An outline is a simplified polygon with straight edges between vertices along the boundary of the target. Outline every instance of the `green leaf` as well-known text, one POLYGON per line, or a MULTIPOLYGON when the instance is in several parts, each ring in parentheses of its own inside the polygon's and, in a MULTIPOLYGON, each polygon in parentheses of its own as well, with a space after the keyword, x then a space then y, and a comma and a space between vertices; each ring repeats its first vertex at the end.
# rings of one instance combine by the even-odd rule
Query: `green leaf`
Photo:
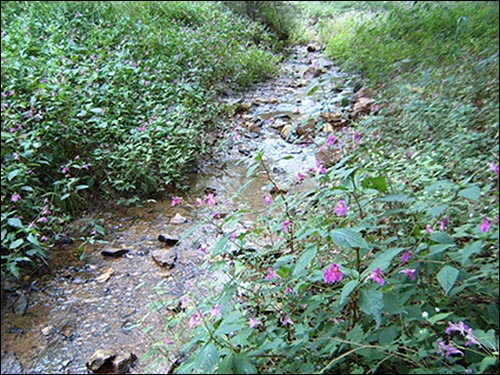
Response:
POLYGON ((22 172, 21 171, 20 169, 16 169, 12 171, 7 174, 7 178, 9 182, 10 181, 22 172))
POLYGON ((294 277, 302 277, 305 273, 306 267, 311 263, 312 259, 316 256, 317 250, 316 251, 316 246, 313 247, 305 251, 302 255, 297 261, 294 268, 292 275, 294 277))
POLYGON ((386 193, 387 191, 387 182, 385 177, 383 176, 379 176, 377 177, 369 177, 364 179, 361 183, 362 187, 368 189, 374 189, 382 193, 386 193))
POLYGON ((475 242, 467 244, 464 248, 459 251, 459 252, 462 257, 461 263, 463 267, 467 262, 468 264, 469 257, 475 254, 479 254, 481 252, 483 245, 482 241, 475 241, 475 242))
POLYGON ((440 313, 426 319, 427 321, 433 325, 437 322, 445 319, 453 313, 449 312, 446 312, 448 313, 440 313))
POLYGON ((427 214, 432 217, 435 218, 441 215, 449 206, 448 204, 444 204, 440 205, 434 206, 427 210, 427 214))
POLYGON ((211 341, 202 348, 196 357, 195 361, 194 366, 198 373, 206 374, 210 374, 215 372, 216 367, 219 361, 219 355, 215 346, 211 341))
POLYGON ((381 312, 384 305, 383 300, 383 293, 379 291, 373 290, 361 290, 360 295, 359 301, 359 305, 364 312, 368 314, 373 316, 376 322, 376 329, 380 328, 381 320, 381 312))
POLYGON ((485 371, 488 367, 493 366, 494 366, 497 364, 498 358, 495 356, 487 356, 483 358, 480 364, 479 374, 480 373, 485 373, 485 371))
POLYGON ((370 272, 376 269, 376 268, 380 268, 382 270, 386 269, 390 264, 393 258, 396 256, 406 248, 393 248, 391 249, 379 252, 373 260, 372 262, 365 272, 370 272))
POLYGON ((342 290, 341 297, 339 301, 339 307, 343 306, 346 300, 359 283, 357 280, 352 280, 347 283, 344 286, 342 290))
POLYGON ((230 234, 229 234, 225 236, 220 240, 219 240, 215 247, 213 252, 213 256, 219 255, 225 248, 227 243, 228 242, 230 238, 230 234))
POLYGON ((37 238, 36 237, 36 236, 31 233, 29 233, 27 237, 27 240, 32 244, 36 246, 40 246, 40 245, 37 238))
POLYGON ((12 226, 16 228, 23 228, 22 222, 21 222, 19 218, 9 218, 7 221, 8 225, 12 226))
POLYGON ((336 244, 342 248, 354 248, 369 249, 369 244, 356 232, 350 229, 344 228, 340 229, 334 229, 330 231, 330 235, 332 239, 336 244))
POLYGON ((258 372, 256 368, 254 367, 249 358, 246 354, 242 353, 237 353, 234 357, 234 374, 257 374, 258 372))
POLYGON ((458 196, 466 198, 475 201, 479 200, 481 193, 481 189, 477 186, 471 186, 473 187, 466 188, 462 190, 458 193, 458 196))
POLYGON ((495 331, 492 329, 486 332, 482 330, 478 329, 474 330, 474 337, 477 341, 481 343, 482 346, 487 348, 493 351, 498 351, 498 342, 495 336, 495 331))
POLYGON ((218 368, 216 373, 219 374, 233 374, 234 372, 234 354, 232 353, 228 353, 227 355, 223 357, 219 363, 218 368))
POLYGON ((454 285, 456 281, 459 274, 459 271, 455 268, 451 266, 447 265, 445 265, 439 272, 437 275, 437 279, 441 286, 444 290, 445 292, 445 296, 449 292, 454 285))
POLYGON ((410 203, 414 201, 415 199, 410 197, 406 194, 389 194, 385 196, 378 199, 379 201, 384 202, 389 202, 410 203))
POLYGON ((20 238, 10 243, 9 248, 10 250, 15 249, 22 245, 24 241, 24 239, 20 238))
POLYGON ((431 234, 429 238, 433 241, 439 244, 455 244, 455 242, 454 238, 447 233, 445 232, 435 232, 431 234))
POLYGON ((440 180, 425 188, 426 193, 427 192, 431 192, 433 191, 440 190, 454 189, 458 186, 453 182, 448 180, 440 180))

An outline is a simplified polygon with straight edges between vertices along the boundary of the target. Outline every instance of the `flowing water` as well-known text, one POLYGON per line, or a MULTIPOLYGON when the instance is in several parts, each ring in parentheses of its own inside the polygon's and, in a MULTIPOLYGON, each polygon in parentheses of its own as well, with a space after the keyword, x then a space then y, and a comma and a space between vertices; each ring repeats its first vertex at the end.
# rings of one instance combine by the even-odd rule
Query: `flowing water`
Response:
POLYGON ((225 134, 227 146, 221 154, 199 162, 199 172, 189 174, 190 189, 182 197, 183 203, 172 207, 171 200, 147 203, 142 207, 118 207, 94 213, 89 218, 103 224, 107 234, 107 244, 84 245, 85 256, 78 252, 78 244, 65 245, 51 252, 48 273, 25 281, 22 285, 5 284, 6 295, 2 304, 1 342, 2 352, 2 373, 87 373, 86 363, 97 349, 111 349, 121 353, 134 353, 138 358, 131 373, 167 373, 176 359, 175 351, 166 354, 162 364, 152 367, 152 358, 142 359, 154 342, 168 340, 168 336, 162 336, 164 326, 172 315, 172 308, 189 292, 204 293, 202 282, 223 283, 225 276, 209 272, 203 265, 205 260, 203 246, 217 242, 218 234, 208 225, 196 225, 206 213, 194 203, 212 192, 221 206, 230 200, 233 207, 245 204, 257 210, 264 206, 262 197, 269 189, 269 180, 263 176, 258 177, 237 197, 232 196, 248 181, 247 170, 257 150, 263 150, 265 159, 274 178, 289 189, 308 189, 306 184, 293 184, 296 175, 316 166, 316 158, 312 147, 305 146, 307 142, 286 142, 280 134, 285 125, 304 123, 307 119, 347 104, 345 99, 352 95, 351 77, 346 77, 318 51, 310 51, 305 47, 296 47, 283 64, 282 74, 277 78, 262 84, 242 95, 220 99, 237 108, 225 134), (176 238, 195 226, 193 233, 175 246, 177 259, 173 268, 159 266, 151 257, 158 250, 169 251, 170 245, 159 240, 159 235, 176 238), (126 255, 115 258, 101 255, 104 249, 127 249, 126 255), (173 300, 171 306, 155 306, 160 297, 173 300), (135 324, 141 319, 148 330, 136 328, 135 324), (170 222, 177 215, 178 222, 170 222), (193 242, 190 238, 202 239, 193 242))

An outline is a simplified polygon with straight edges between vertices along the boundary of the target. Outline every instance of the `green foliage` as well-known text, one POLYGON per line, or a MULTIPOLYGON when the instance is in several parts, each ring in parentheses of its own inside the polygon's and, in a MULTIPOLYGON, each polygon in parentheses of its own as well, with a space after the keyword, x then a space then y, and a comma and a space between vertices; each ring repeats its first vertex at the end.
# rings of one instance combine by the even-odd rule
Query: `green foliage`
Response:
MULTIPOLYGON (((343 149, 343 158, 328 170, 308 171, 316 187, 308 192, 279 194, 265 210, 252 214, 252 226, 244 219, 248 209, 231 212, 222 220, 210 220, 221 235, 220 241, 208 249, 210 269, 227 275, 221 291, 216 287, 206 300, 191 294, 192 302, 172 320, 171 324, 187 324, 189 329, 181 332, 176 339, 189 341, 180 351, 185 355, 176 373, 212 372, 293 373, 497 373, 499 364, 498 345, 498 208, 498 2, 381 2, 381 6, 352 2, 306 2, 318 8, 318 31, 328 51, 344 68, 361 72, 366 83, 378 89, 372 115, 358 121, 362 141, 343 149), (235 359, 241 359, 243 368, 235 368, 235 359)), ((249 169, 249 177, 260 172, 270 177, 263 153, 259 153, 249 169)), ((326 148, 325 141, 317 137, 315 145, 326 148)))
POLYGON ((88 206, 91 201, 102 196, 113 199, 119 194, 130 200, 135 196, 149 196, 163 191, 172 184, 182 185, 185 168, 200 154, 207 151, 205 140, 206 128, 214 123, 219 111, 214 100, 219 90, 228 86, 242 88, 275 73, 277 59, 273 54, 261 26, 236 17, 219 4, 212 2, 2 2, 2 196, 2 275, 6 269, 16 276, 20 275, 19 266, 45 254, 45 250, 53 244, 70 218, 88 206), (259 46, 252 40, 257 29, 262 36, 259 46), (8 224, 10 219, 16 219, 17 225, 8 224))
POLYGON ((294 2, 280 1, 229 1, 224 2, 229 8, 237 14, 246 16, 247 17, 254 21, 258 21, 267 26, 267 27, 279 40, 286 41, 290 38, 297 26, 297 22, 298 10, 294 2))
MULTIPOLYGON (((421 195, 404 186, 395 187, 396 174, 383 174, 365 158, 366 144, 360 143, 338 163, 326 171, 310 171, 308 178, 316 183, 316 188, 306 193, 277 195, 264 211, 260 212, 250 227, 241 230, 248 208, 242 208, 216 221, 219 206, 208 206, 207 220, 223 234, 219 242, 206 250, 211 270, 228 276, 221 287, 206 285, 208 297, 203 300, 197 292, 186 296, 190 303, 171 320, 169 324, 188 324, 188 330, 182 330, 172 341, 192 340, 181 350, 187 356, 175 373, 355 373, 373 371, 387 373, 461 373, 465 371, 481 372, 498 369, 498 308, 494 305, 498 298, 498 224, 480 229, 481 219, 475 215, 452 215, 453 211, 470 212, 496 195, 490 186, 463 187, 449 181, 439 181, 429 186, 427 195, 421 195), (334 281, 327 279, 327 271, 333 264, 337 265, 342 277, 334 281), (435 194, 448 203, 437 211, 435 194), (341 199, 347 203, 347 213, 337 209, 341 199), (453 328, 465 323, 463 331, 453 328)), ((263 154, 255 156, 254 172, 269 175, 263 154)))

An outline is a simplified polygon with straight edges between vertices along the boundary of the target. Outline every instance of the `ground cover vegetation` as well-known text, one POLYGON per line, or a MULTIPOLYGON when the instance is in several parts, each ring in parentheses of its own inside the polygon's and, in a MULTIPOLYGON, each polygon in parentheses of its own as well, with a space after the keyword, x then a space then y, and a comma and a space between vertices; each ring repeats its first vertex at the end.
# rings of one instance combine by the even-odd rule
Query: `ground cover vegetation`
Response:
MULTIPOLYGON (((314 139, 312 147, 332 148, 342 156, 331 168, 320 166, 296 175, 290 183, 300 183, 308 178, 317 186, 308 193, 262 194, 267 208, 251 214, 258 216, 251 227, 239 225, 252 208, 226 212, 213 196, 200 197, 198 202, 208 210, 207 219, 221 235, 220 242, 199 249, 206 253, 211 269, 223 272, 229 280, 206 300, 197 295, 184 296, 174 317, 168 316, 164 335, 151 352, 179 350, 182 354, 175 366, 176 373, 498 373, 498 120, 498 2, 303 2, 302 11, 315 20, 315 32, 297 32, 293 35, 316 35, 330 57, 344 69, 361 74, 364 86, 372 89, 377 102, 370 115, 359 120, 354 128, 314 139), (170 329, 181 325, 187 329, 170 329)), ((263 151, 253 157, 247 178, 261 173, 269 177, 269 186, 282 191, 279 181, 274 181, 263 151)))
MULTIPOLYGON (((23 268, 45 257, 48 251, 57 241, 66 241, 65 226, 93 201, 134 202, 162 192, 170 186, 182 184, 184 171, 194 159, 207 152, 205 134, 215 123, 220 110, 214 99, 224 87, 240 90, 257 81, 275 74, 278 58, 273 52, 273 37, 261 24, 252 22, 217 2, 117 2, 2 2, 1 53, 1 74, 2 168, 1 176, 2 278, 6 275, 21 276, 23 268)), ((92 243, 103 237, 104 229, 96 220, 82 228, 81 238, 92 243)))

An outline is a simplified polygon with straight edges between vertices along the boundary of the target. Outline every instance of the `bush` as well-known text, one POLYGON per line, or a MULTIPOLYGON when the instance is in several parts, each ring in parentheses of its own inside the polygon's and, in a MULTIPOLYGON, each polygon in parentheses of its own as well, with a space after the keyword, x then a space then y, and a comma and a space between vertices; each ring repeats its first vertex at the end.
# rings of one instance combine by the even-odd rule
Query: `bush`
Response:
POLYGON ((207 127, 214 123, 219 111, 214 101, 222 85, 242 88, 275 73, 277 59, 266 39, 258 46, 253 41, 254 29, 259 27, 236 17, 216 3, 193 2, 2 2, 2 270, 20 277, 19 266, 45 254, 45 250, 57 241, 70 218, 88 206, 91 198, 145 197, 160 193, 170 186, 182 184, 184 171, 199 153, 206 152, 204 140, 207 127))

